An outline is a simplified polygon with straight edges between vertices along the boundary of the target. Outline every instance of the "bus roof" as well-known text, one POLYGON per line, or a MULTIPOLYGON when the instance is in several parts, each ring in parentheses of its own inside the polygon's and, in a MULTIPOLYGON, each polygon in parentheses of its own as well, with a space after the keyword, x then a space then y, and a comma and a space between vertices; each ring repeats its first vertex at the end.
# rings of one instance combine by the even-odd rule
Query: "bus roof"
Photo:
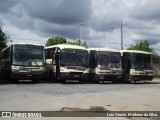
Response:
POLYGON ((135 53, 148 54, 153 54, 148 52, 137 50, 121 50, 119 51, 123 53, 124 52, 135 53))
POLYGON ((40 46, 44 46, 39 44, 26 43, 14 43, 11 45, 31 45, 40 46))
POLYGON ((121 52, 118 50, 107 48, 90 48, 87 50, 92 50, 101 51, 114 52, 121 52))
POLYGON ((30 45, 39 46, 43 46, 41 45, 28 43, 13 43, 13 44, 8 46, 1 50, 1 52, 5 51, 5 50, 13 45, 30 45))
POLYGON ((55 47, 59 47, 61 49, 70 48, 71 49, 75 49, 88 50, 84 47, 75 45, 63 44, 57 44, 59 45, 54 45, 47 47, 45 47, 45 49, 54 48, 55 47))

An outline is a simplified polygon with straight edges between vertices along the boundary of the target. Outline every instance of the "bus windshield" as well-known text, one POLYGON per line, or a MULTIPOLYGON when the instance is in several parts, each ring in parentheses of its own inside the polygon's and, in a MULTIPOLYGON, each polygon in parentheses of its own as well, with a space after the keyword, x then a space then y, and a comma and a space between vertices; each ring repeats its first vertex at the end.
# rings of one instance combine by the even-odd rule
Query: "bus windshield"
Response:
POLYGON ((103 67, 110 68, 119 68, 120 66, 120 53, 116 52, 118 53, 114 52, 107 52, 102 51, 98 52, 98 64, 103 67))
POLYGON ((151 55, 147 54, 132 54, 132 68, 139 69, 151 69, 152 67, 151 55))
POLYGON ((42 46, 38 46, 24 45, 15 45, 17 46, 13 46, 13 65, 28 66, 43 66, 44 64, 44 55, 43 48, 42 46))
POLYGON ((64 66, 88 66, 88 52, 84 50, 80 50, 70 49, 64 49, 62 53, 61 60, 61 65, 64 66))

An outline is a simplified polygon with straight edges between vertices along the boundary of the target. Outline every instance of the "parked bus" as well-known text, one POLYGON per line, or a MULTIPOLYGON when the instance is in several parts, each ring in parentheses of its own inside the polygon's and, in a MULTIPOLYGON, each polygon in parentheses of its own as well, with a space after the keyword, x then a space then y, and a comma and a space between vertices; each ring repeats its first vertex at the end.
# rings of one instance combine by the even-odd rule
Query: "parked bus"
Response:
POLYGON ((80 46, 63 44, 59 44, 59 45, 50 46, 45 48, 46 60, 46 68, 47 78, 52 81, 71 82, 78 82, 83 79, 87 79, 88 63, 89 65, 88 58, 88 52, 86 48, 80 46))
POLYGON ((92 57, 90 60, 90 74, 89 79, 93 81, 99 81, 101 83, 107 83, 107 81, 111 83, 112 83, 112 81, 122 80, 121 79, 122 70, 121 65, 121 55, 119 51, 117 50, 110 49, 106 48, 91 48, 90 47, 89 52, 92 57), (95 57, 93 56, 94 54, 95 56, 95 57), (93 66, 92 64, 93 61, 93 66))
POLYGON ((151 81, 153 78, 153 70, 152 57, 151 53, 146 52, 142 51, 132 50, 121 50, 122 58, 122 65, 123 75, 122 73, 123 80, 128 81, 134 82, 139 81, 143 81, 147 80, 151 81))
POLYGON ((44 47, 39 45, 29 44, 12 44, 1 51, 1 69, 3 77, 7 78, 8 79, 19 81, 20 80, 28 80, 37 81, 42 78, 44 77, 45 71, 45 60, 44 47))

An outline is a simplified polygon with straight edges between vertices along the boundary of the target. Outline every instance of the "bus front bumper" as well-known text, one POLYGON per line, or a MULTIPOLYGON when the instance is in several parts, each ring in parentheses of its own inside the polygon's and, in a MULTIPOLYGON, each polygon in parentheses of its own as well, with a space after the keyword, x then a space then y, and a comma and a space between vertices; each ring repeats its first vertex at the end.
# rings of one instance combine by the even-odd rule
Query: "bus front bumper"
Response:
POLYGON ((45 71, 42 72, 34 73, 35 74, 31 73, 16 73, 12 72, 11 77, 13 79, 26 80, 40 80, 41 78, 41 80, 45 78, 45 71))
POLYGON ((73 81, 78 82, 83 80, 87 80, 88 78, 88 74, 86 73, 81 72, 77 72, 63 73, 62 71, 61 76, 61 80, 64 81, 62 80, 67 81, 73 82, 71 81, 75 82, 73 81))
POLYGON ((130 78, 130 80, 137 81, 135 80, 139 81, 137 80, 141 80, 146 81, 144 80, 148 81, 152 81, 153 80, 153 76, 149 75, 131 75, 130 78))
POLYGON ((122 75, 120 74, 90 74, 90 80, 93 81, 120 81, 122 79, 122 75))

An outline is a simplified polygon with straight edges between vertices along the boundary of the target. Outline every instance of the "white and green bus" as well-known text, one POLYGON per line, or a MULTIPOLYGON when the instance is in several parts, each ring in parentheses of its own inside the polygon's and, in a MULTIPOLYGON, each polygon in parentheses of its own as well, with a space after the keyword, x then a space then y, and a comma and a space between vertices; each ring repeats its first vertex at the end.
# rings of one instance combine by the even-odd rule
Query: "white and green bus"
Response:
POLYGON ((139 81, 144 81, 149 80, 150 82, 153 78, 153 69, 152 58, 152 54, 147 52, 135 50, 121 50, 122 60, 122 65, 123 75, 122 73, 123 80, 128 81, 134 82, 139 81))
POLYGON ((31 80, 34 82, 44 78, 45 74, 45 60, 44 47, 40 45, 28 44, 23 43, 21 44, 13 44, 9 46, 2 50, 0 54, 1 68, 1 73, 5 78, 18 81, 21 80, 31 80))
POLYGON ((88 66, 89 62, 88 57, 88 52, 86 48, 80 46, 64 44, 60 44, 58 45, 50 46, 45 48, 46 60, 46 76, 49 80, 53 81, 70 82, 78 82, 81 80, 88 79, 88 66))
POLYGON ((122 70, 121 65, 121 55, 119 51, 117 50, 105 48, 90 48, 89 50, 88 48, 90 55, 90 66, 89 79, 92 81, 99 81, 101 83, 108 83, 106 82, 112 83, 112 81, 122 80, 121 79, 122 70))

